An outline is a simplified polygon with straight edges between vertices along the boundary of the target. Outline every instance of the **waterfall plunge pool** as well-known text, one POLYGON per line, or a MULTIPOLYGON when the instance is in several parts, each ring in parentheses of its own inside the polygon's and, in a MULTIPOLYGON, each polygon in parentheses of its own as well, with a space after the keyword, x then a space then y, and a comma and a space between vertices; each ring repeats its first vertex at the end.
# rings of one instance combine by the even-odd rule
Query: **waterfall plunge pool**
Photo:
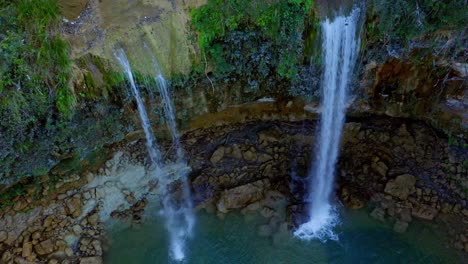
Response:
MULTIPOLYGON (((395 233, 392 229, 391 225, 382 223, 370 217, 366 210, 350 210, 344 209, 341 213, 341 224, 334 228, 339 237, 339 241, 333 241, 321 242, 317 240, 305 241, 295 238, 291 231, 275 234, 267 237, 259 235, 259 226, 268 223, 268 219, 253 215, 244 216, 239 213, 230 213, 222 220, 215 215, 199 212, 194 238, 187 242, 186 258, 182 263, 205 264, 217 263, 230 264, 308 264, 337 263, 341 264, 352 263, 422 263, 426 264, 437 263, 464 263, 458 253, 445 247, 443 240, 434 229, 434 225, 415 221, 410 226, 407 232, 403 234, 395 233)), ((114 225, 109 234, 110 247, 104 258, 104 263, 120 264, 175 263, 168 254, 168 236, 164 226, 164 218, 152 217, 140 225, 132 227, 123 227, 118 224, 114 225)))

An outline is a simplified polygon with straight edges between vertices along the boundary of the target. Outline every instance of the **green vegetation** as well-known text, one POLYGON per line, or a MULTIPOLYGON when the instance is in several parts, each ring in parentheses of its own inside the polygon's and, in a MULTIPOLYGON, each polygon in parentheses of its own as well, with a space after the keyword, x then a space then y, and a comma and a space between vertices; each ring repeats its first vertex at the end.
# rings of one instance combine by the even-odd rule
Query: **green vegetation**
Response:
POLYGON ((368 21, 367 25, 368 35, 371 41, 381 40, 385 42, 395 42, 404 45, 408 45, 408 42, 415 38, 420 37, 428 33, 433 33, 437 31, 441 34, 449 30, 463 30, 468 23, 468 7, 465 0, 397 0, 393 1, 383 0, 371 0, 367 19, 368 21))
POLYGON ((258 88, 259 83, 266 82, 271 75, 280 80, 294 80, 297 76, 299 71, 298 66, 302 64, 304 45, 303 35, 306 29, 317 25, 315 17, 310 15, 313 11, 312 6, 312 0, 288 0, 284 1, 240 0, 227 1, 223 0, 209 0, 207 4, 191 12, 193 28, 198 32, 199 45, 202 51, 202 57, 210 61, 214 67, 215 77, 227 79, 241 77, 248 82, 250 87, 258 88))
MULTIPOLYGON (((12 170, 18 169, 14 165, 18 158, 23 155, 28 156, 30 163, 30 172, 42 173, 35 168, 40 164, 35 164, 32 156, 44 149, 51 149, 53 145, 62 142, 52 135, 62 134, 67 125, 64 124, 73 116, 76 99, 69 85, 71 72, 71 60, 69 56, 69 46, 60 36, 59 31, 60 11, 56 0, 0 0, 0 180, 10 175, 12 170), (46 147, 44 142, 49 142, 46 147)), ((45 156, 41 159, 47 160, 45 156)))
MULTIPOLYGON (((55 0, 19 0, 15 1, 1 0, 0 7, 0 112, 3 117, 7 117, 7 123, 17 123, 21 126, 37 121, 51 106, 55 106, 64 118, 70 118, 73 113, 73 107, 75 103, 75 99, 68 84, 71 67, 71 62, 69 56, 69 47, 59 36, 57 30, 59 18, 59 8, 55 0)), ((3 125, 5 121, 1 120, 3 125)))

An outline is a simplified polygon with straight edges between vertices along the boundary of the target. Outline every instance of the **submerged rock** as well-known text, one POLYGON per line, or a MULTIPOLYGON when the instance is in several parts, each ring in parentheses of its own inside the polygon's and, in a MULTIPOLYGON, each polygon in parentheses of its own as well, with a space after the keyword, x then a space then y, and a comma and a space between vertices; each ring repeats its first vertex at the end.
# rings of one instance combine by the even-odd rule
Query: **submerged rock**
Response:
POLYGON ((383 222, 385 221, 385 210, 381 208, 375 208, 371 213, 370 215, 371 217, 380 221, 383 222))
POLYGON ((425 205, 421 205, 421 206, 412 209, 412 216, 425 220, 429 220, 429 221, 433 220, 438 213, 438 210, 429 206, 425 205))
POLYGON ((394 231, 398 233, 402 233, 406 232, 407 229, 409 225, 408 223, 403 221, 397 220, 394 225, 393 228, 394 231))
POLYGON ((396 179, 388 181, 385 187, 385 192, 389 194, 402 200, 406 200, 410 194, 411 194, 415 191, 415 187, 416 179, 413 175, 408 174, 404 174, 404 175, 397 176, 396 179))
POLYGON ((102 264, 103 262, 101 257, 93 256, 95 257, 89 257, 81 258, 79 263, 82 264, 102 264))

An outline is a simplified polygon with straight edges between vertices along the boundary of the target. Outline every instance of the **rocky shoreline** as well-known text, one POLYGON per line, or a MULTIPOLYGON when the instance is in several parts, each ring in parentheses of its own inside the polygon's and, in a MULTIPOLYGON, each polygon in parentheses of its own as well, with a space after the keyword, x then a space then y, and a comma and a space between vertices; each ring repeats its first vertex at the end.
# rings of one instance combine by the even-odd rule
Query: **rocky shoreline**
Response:
MULTIPOLYGON (((367 207, 373 218, 393 225, 396 232, 404 232, 413 221, 430 221, 446 230, 448 240, 443 242, 462 251, 468 252, 468 216, 466 190, 467 181, 466 152, 459 147, 449 146, 447 139, 422 122, 376 117, 353 118, 346 124, 338 168, 337 201, 352 209, 367 207)), ((125 140, 108 148, 95 163, 89 162, 87 168, 50 185, 45 178, 43 183, 31 185, 26 195, 13 198, 11 205, 4 208, 0 215, 0 247, 1 263, 103 263, 102 254, 108 246, 104 223, 118 219, 139 224, 142 220, 142 214, 149 199, 157 199, 158 185, 148 164, 144 140, 137 134, 131 134, 125 140)), ((315 122, 310 120, 297 121, 263 120, 194 129, 185 133, 182 138, 191 169, 190 177, 195 205, 221 217, 232 211, 257 212, 269 219, 269 224, 259 227, 259 234, 270 237, 277 242, 303 219, 303 197, 306 192, 304 181, 309 167, 315 133, 315 122)), ((170 156, 170 145, 165 145, 166 154, 170 156)))

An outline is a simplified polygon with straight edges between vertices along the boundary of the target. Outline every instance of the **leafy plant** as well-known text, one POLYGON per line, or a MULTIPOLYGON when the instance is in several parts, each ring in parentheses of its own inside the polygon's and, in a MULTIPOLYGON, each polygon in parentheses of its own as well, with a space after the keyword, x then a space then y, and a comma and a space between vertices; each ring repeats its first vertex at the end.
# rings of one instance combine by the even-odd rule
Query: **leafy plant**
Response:
POLYGON ((192 25, 198 33, 199 44, 204 56, 208 57, 213 65, 217 76, 227 80, 241 76, 252 84, 258 80, 265 82, 267 77, 276 76, 280 79, 293 80, 297 75, 298 71, 297 66, 302 63, 303 55, 303 35, 305 28, 317 22, 313 19, 307 19, 312 12, 312 0, 288 0, 284 1, 236 0, 229 1, 221 0, 209 0, 207 4, 191 11, 192 25))
MULTIPOLYGON (((17 1, 4 1, 0 2, 0 95, 6 98, 13 96, 21 96, 25 98, 21 101, 32 103, 36 98, 40 103, 52 104, 55 98, 57 108, 64 118, 71 117, 74 104, 74 97, 68 84, 71 62, 69 56, 69 45, 61 39, 57 32, 60 11, 56 0, 19 0, 17 1)), ((0 111, 7 111, 6 108, 16 108, 20 106, 12 104, 4 104, 0 111)), ((15 119, 20 118, 16 115, 15 119)), ((27 111, 22 107, 23 111, 27 111)))

